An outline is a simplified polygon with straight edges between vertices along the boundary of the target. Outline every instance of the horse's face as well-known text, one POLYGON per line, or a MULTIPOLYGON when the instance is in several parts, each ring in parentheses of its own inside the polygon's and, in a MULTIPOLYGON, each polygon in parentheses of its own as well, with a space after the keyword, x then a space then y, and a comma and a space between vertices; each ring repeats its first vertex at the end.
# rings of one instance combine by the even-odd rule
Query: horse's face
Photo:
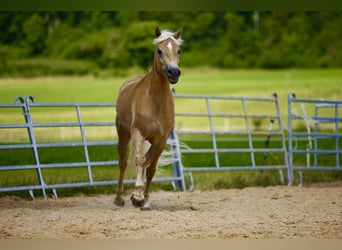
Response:
MULTIPOLYGON (((157 55, 158 63, 170 83, 173 84, 177 83, 180 75, 181 73, 178 67, 180 48, 179 43, 175 42, 179 39, 181 32, 181 30, 179 30, 173 34, 173 38, 170 37, 156 44, 156 51, 157 55)), ((156 32, 156 36, 158 37, 161 35, 159 30, 157 27, 156 32)))

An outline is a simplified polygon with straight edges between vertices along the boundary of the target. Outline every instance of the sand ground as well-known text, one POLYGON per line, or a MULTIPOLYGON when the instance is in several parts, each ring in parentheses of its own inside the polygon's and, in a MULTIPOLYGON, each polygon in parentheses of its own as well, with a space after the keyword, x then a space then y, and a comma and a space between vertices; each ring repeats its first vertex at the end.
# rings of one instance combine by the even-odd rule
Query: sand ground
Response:
POLYGON ((124 208, 116 208, 113 204, 114 195, 81 196, 69 198, 27 200, 12 196, 0 197, 0 239, 101 239, 105 238, 112 239, 236 239, 342 239, 342 182, 326 184, 318 184, 307 187, 289 187, 285 186, 223 190, 186 192, 158 191, 151 194, 152 211, 141 211, 130 204, 129 195, 125 196, 126 204, 124 208))

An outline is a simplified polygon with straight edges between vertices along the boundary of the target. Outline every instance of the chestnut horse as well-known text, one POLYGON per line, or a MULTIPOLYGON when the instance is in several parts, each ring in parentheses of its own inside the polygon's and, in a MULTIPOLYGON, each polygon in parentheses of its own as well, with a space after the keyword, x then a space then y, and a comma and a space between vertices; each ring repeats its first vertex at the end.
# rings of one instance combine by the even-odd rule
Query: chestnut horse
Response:
POLYGON ((131 197, 131 202, 135 207, 139 207, 143 210, 152 210, 148 201, 149 197, 149 191, 152 179, 156 171, 158 160, 165 147, 168 138, 174 126, 174 107, 173 96, 168 83, 174 84, 177 83, 181 72, 178 67, 180 48, 182 41, 180 37, 182 29, 174 33, 167 30, 162 31, 157 27, 155 31, 156 38, 154 39, 155 49, 153 65, 151 71, 143 77, 138 77, 128 80, 122 86, 116 104, 116 125, 118 136, 118 147, 120 172, 116 195, 114 202, 117 206, 124 206, 124 199, 122 198, 124 173, 127 167, 128 151, 129 142, 131 142, 131 152, 133 155, 133 162, 136 168, 136 178, 135 189, 131 197), (148 140, 150 146, 145 154, 144 146, 148 140), (146 176, 146 185, 144 189, 144 180, 146 176))

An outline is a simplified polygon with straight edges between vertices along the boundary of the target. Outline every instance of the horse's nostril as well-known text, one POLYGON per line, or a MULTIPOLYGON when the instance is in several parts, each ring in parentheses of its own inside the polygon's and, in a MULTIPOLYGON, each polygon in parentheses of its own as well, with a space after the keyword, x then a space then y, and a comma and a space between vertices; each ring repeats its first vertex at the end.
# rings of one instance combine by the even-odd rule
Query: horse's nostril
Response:
POLYGON ((167 72, 168 75, 171 76, 179 76, 180 74, 180 70, 176 68, 171 68, 173 69, 168 69, 167 72))

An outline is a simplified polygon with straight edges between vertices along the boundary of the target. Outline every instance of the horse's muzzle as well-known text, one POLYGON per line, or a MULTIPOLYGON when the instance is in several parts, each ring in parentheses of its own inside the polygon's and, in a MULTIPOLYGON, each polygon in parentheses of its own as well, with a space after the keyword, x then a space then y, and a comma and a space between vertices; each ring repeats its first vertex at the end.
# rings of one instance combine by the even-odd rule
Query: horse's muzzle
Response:
POLYGON ((177 67, 173 67, 167 66, 165 69, 165 73, 170 83, 173 84, 177 83, 180 75, 181 73, 181 72, 177 67))

